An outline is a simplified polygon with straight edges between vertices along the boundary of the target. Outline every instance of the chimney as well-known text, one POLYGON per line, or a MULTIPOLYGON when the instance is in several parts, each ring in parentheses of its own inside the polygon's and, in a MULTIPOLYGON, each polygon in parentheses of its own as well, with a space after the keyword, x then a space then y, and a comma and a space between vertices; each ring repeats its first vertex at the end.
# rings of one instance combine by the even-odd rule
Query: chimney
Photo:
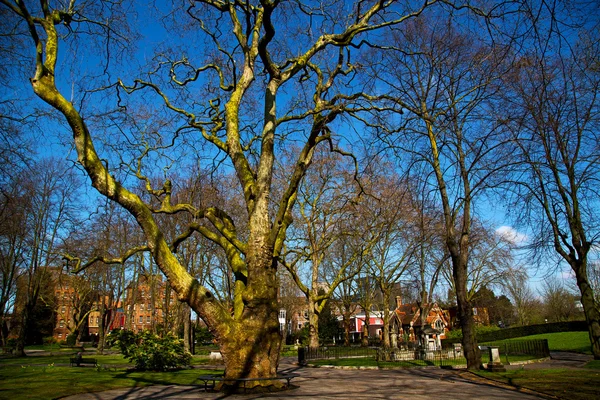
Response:
POLYGON ((402 305, 402 297, 400 296, 396 296, 396 304, 397 308, 400 308, 402 305))

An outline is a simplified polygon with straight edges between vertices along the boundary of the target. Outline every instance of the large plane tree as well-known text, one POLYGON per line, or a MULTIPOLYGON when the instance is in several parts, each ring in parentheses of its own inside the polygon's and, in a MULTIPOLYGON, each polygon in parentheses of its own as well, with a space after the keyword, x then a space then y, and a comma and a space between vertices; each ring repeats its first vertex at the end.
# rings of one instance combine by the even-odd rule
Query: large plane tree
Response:
MULTIPOLYGON (((31 89, 64 123, 60 140, 69 140, 93 187, 102 195, 122 206, 135 218, 145 237, 145 245, 103 262, 119 262, 141 251, 149 252, 182 301, 188 303, 210 327, 220 345, 226 365, 225 377, 274 377, 278 368, 280 340, 277 297, 277 260, 281 252, 300 185, 317 146, 324 145, 334 152, 341 147, 337 134, 353 132, 343 125, 344 116, 356 116, 373 106, 355 78, 361 71, 355 55, 372 43, 385 41, 386 29, 417 16, 437 3, 452 7, 451 2, 344 1, 214 0, 175 2, 171 5, 111 1, 83 2, 1 0, 3 40, 13 39, 19 45, 13 56, 29 57, 29 62, 13 63, 21 69, 18 75, 30 74, 31 89), (221 174, 234 173, 244 209, 236 222, 220 204, 176 203, 170 171, 175 171, 179 162, 188 167, 194 164, 213 167, 215 180, 221 174), (221 247, 234 276, 234 307, 226 307, 181 265, 176 256, 179 243, 199 233, 221 247), (283 145, 297 148, 294 161, 279 172, 287 174, 284 187, 274 191, 272 181, 277 164, 277 152, 283 145), (192 222, 175 237, 164 234, 158 216, 187 213, 193 217, 192 222)), ((255 382, 261 385, 273 384, 268 381, 255 382)))

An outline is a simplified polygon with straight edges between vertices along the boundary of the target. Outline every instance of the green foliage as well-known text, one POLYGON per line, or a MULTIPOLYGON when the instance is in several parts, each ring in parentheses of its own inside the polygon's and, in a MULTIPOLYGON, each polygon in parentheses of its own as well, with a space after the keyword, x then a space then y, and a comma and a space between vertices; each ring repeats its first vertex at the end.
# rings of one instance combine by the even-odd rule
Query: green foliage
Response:
POLYGON ((212 344, 214 339, 214 336, 207 327, 200 327, 195 330, 195 340, 197 344, 201 345, 205 345, 212 344))
POLYGON ((77 339, 75 334, 69 334, 66 339, 66 344, 69 346, 75 346, 76 344, 76 339, 77 339))
POLYGON ((56 343, 57 341, 53 336, 43 337, 43 344, 46 345, 52 345, 56 343))
POLYGON ((166 371, 172 369, 184 367, 189 365, 191 360, 191 354, 184 350, 183 340, 178 338, 170 332, 161 337, 148 331, 145 331, 137 334, 131 331, 125 330, 119 331, 112 331, 106 342, 111 346, 118 346, 124 357, 128 359, 135 365, 136 369, 144 371, 166 371))
POLYGON ((319 342, 322 344, 332 343, 334 337, 337 337, 340 330, 339 322, 336 317, 331 311, 330 302, 328 301, 322 311, 319 317, 319 342))
MULTIPOLYGON (((476 326, 475 329, 476 335, 478 339, 484 335, 489 335, 489 334, 500 330, 500 328, 496 326, 476 326)), ((462 329, 454 329, 447 334, 447 338, 451 341, 460 341, 462 338, 462 329)))
POLYGON ((294 332, 290 335, 291 337, 291 343, 294 344, 297 342, 304 346, 308 345, 309 332, 309 328, 308 326, 304 326, 303 328, 294 332))
POLYGON ((508 298, 504 295, 497 297, 494 292, 485 286, 482 286, 475 294, 472 301, 472 305, 475 307, 483 307, 487 309, 490 322, 491 325, 495 325, 508 326, 514 324, 514 313, 515 315, 514 307, 508 298))

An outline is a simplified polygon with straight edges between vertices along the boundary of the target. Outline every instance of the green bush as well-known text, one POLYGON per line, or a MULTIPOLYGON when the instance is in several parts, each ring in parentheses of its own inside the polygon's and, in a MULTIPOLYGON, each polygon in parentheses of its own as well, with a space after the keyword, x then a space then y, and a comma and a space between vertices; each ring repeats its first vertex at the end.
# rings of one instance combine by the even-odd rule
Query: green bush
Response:
POLYGON ((184 350, 183 340, 178 338, 170 332, 161 337, 148 331, 145 331, 137 334, 131 331, 125 330, 120 331, 113 331, 109 336, 107 342, 110 346, 118 346, 122 352, 123 356, 132 362, 138 370, 165 371, 172 369, 180 368, 189 365, 191 360, 191 354, 184 350))
POLYGON ((53 336, 43 337, 43 344, 46 345, 51 345, 57 343, 57 341, 53 336))
MULTIPOLYGON (((493 333, 498 331, 502 329, 496 326, 476 326, 475 329, 476 335, 478 339, 484 336, 488 336, 493 333)), ((462 338, 462 329, 456 329, 451 331, 447 335, 447 339, 450 341, 460 341, 462 338)))
POLYGON ((66 342, 67 346, 75 346, 76 344, 76 339, 77 339, 75 334, 68 334, 66 338, 66 342))
POLYGON ((211 333, 207 327, 200 327, 195 330, 195 340, 197 344, 204 345, 208 345, 213 344, 214 338, 213 334, 211 333))

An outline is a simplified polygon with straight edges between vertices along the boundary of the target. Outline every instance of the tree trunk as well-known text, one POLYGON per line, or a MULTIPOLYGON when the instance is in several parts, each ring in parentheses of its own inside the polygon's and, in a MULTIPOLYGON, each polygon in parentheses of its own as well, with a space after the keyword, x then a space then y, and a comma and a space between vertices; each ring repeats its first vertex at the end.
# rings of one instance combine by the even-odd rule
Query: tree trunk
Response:
MULTIPOLYGON (((280 354, 281 340, 278 317, 279 307, 277 296, 278 284, 277 273, 277 263, 273 256, 273 248, 269 243, 267 234, 260 235, 261 227, 267 232, 266 226, 251 226, 256 221, 251 220, 249 245, 246 263, 248 270, 248 280, 239 279, 236 283, 236 297, 234 301, 234 319, 227 322, 215 320, 210 321, 209 325, 217 337, 225 364, 225 377, 229 379, 250 378, 260 378, 265 380, 244 383, 246 388, 273 386, 282 387, 282 381, 269 381, 264 378, 276 377, 280 354)), ((227 383, 219 386, 220 390, 236 392, 239 384, 227 383)), ((210 318, 212 316, 200 313, 202 317, 210 318)))
POLYGON ((184 331, 183 335, 184 341, 184 350, 193 354, 192 349, 193 337, 191 333, 192 329, 191 328, 191 309, 187 304, 183 304, 183 325, 184 331))
POLYGON ((591 345, 592 352, 595 360, 600 360, 600 312, 594 296, 594 289, 590 286, 587 274, 587 263, 583 262, 579 262, 578 265, 571 265, 575 273, 578 287, 579 287, 581 295, 581 301, 586 319, 591 345))
POLYGON ((319 320, 318 315, 313 311, 314 307, 313 309, 309 310, 309 347, 312 349, 317 349, 319 346, 319 320))
POLYGON ((343 318, 344 332, 344 346, 348 347, 349 345, 350 347, 350 329, 351 327, 350 322, 350 318, 346 315, 345 314, 343 318))
POLYGON ((24 350, 26 339, 27 327, 30 313, 32 308, 28 301, 24 306, 21 315, 16 345, 15 352, 14 354, 18 357, 25 357, 26 355, 24 350))
POLYGON ((361 346, 366 347, 368 347, 369 343, 369 328, 370 316, 369 312, 365 310, 365 319, 362 330, 362 341, 361 346))
POLYGON ((467 364, 467 369, 479 369, 481 366, 480 352, 477 345, 472 307, 467 297, 467 272, 466 261, 461 258, 452 256, 453 268, 453 272, 456 290, 458 313, 463 336, 462 341, 463 349, 467 364))
POLYGON ((390 339, 389 318, 390 311, 389 310, 390 299, 391 295, 389 291, 385 291, 383 294, 383 329, 382 333, 383 337, 383 347, 387 349, 391 347, 390 339))

